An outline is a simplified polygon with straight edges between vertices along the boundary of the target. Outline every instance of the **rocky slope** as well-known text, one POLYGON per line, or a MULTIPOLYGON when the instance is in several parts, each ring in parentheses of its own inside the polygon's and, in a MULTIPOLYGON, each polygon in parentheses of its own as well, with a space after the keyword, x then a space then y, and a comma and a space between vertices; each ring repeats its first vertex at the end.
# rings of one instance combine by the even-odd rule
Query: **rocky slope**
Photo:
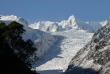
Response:
POLYGON ((37 59, 36 56, 39 57, 40 57, 46 53, 50 47, 54 42, 55 40, 53 36, 51 34, 43 32, 39 30, 35 30, 30 28, 29 26, 28 28, 28 24, 27 21, 20 17, 14 16, 15 15, 7 16, 0 15, 0 22, 5 22, 7 24, 13 21, 15 21, 23 25, 25 30, 27 31, 23 34, 23 39, 25 40, 30 39, 35 43, 36 47, 38 50, 39 51, 37 51, 30 57, 31 61, 35 61, 37 59))
POLYGON ((110 21, 108 24, 97 31, 93 36, 91 41, 83 48, 79 51, 71 61, 66 72, 64 73, 67 74, 110 74, 110 21))
POLYGON ((60 22, 55 22, 47 21, 43 21, 32 24, 31 24, 28 26, 34 29, 39 29, 43 31, 55 32, 58 31, 64 31, 73 29, 78 30, 84 30, 85 31, 94 33, 97 29, 101 27, 107 23, 107 21, 99 22, 85 22, 81 21, 78 19, 73 15, 69 17, 68 20, 64 20, 60 22))

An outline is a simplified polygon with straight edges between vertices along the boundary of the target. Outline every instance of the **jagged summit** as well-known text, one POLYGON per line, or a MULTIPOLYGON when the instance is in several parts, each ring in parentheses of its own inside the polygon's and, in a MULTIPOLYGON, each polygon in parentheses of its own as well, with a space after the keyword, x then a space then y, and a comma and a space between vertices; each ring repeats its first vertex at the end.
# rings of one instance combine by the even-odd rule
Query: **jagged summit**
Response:
POLYGON ((67 19, 70 20, 75 20, 77 18, 73 15, 72 15, 67 19))
POLYGON ((67 21, 72 22, 80 22, 80 20, 76 17, 73 15, 71 15, 68 19, 67 21))

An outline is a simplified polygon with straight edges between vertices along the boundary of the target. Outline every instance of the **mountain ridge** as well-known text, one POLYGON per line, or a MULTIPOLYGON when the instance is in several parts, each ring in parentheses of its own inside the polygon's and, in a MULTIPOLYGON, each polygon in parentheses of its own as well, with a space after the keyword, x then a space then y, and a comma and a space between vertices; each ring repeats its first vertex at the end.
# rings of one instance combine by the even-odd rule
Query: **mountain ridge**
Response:
POLYGON ((102 27, 103 26, 107 23, 107 21, 97 22, 85 22, 81 21, 73 15, 71 16, 66 20, 62 20, 61 22, 55 22, 47 21, 43 21, 37 22, 33 24, 31 24, 28 26, 34 29, 39 29, 43 31, 55 32, 60 31, 64 31, 73 29, 80 30, 84 30, 85 31, 94 33, 97 29, 102 27))

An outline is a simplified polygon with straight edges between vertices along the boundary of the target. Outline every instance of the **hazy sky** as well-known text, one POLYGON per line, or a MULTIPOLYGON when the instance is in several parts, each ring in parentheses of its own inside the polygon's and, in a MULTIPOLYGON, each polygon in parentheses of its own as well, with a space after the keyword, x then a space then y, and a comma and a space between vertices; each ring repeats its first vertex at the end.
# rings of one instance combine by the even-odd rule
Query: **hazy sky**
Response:
POLYGON ((60 22, 59 21, 68 19, 69 16, 73 14, 74 15, 78 18, 83 21, 97 21, 110 20, 110 0, 0 0, 0 15, 14 15, 22 17, 28 21, 29 23, 33 23, 34 22, 43 20, 43 21, 45 20, 52 21, 56 21, 60 22))

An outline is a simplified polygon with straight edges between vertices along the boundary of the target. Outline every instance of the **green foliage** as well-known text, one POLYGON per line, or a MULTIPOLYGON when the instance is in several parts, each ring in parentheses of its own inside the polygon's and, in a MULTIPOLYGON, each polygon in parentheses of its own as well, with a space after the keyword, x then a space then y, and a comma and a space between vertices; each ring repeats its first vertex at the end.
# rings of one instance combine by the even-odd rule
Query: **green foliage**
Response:
POLYGON ((20 24, 14 21, 15 22, 12 22, 8 25, 4 25, 6 24, 2 22, 1 24, 0 22, 0 60, 1 58, 0 62, 0 66, 1 70, 0 69, 0 74, 37 74, 34 72, 30 71, 30 69, 26 66, 29 66, 30 63, 27 60, 33 53, 36 49, 34 46, 34 43, 30 40, 24 41, 22 38, 22 34, 26 31, 23 29, 23 25, 20 24))

